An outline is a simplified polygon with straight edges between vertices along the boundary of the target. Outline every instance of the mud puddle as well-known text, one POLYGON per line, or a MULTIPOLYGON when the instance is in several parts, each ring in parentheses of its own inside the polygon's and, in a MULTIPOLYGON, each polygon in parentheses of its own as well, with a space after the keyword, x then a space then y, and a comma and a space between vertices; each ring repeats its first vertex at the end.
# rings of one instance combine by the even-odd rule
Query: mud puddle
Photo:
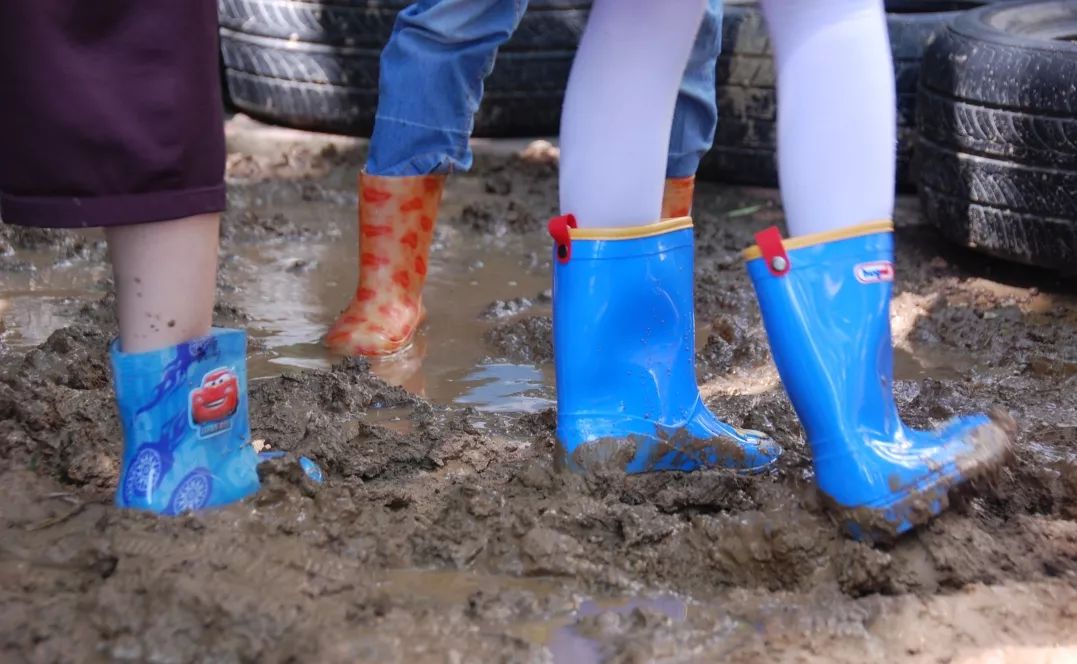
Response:
POLYGON ((934 352, 926 348, 907 349, 898 347, 894 352, 894 375, 896 380, 917 380, 927 378, 955 380, 976 370, 974 363, 968 358, 953 354, 934 352))
MULTIPOLYGON (((488 411, 532 411, 550 406, 552 395, 550 372, 533 364, 496 361, 482 340, 492 323, 481 314, 496 300, 527 301, 527 308, 537 313, 549 308, 535 303, 550 284, 542 266, 528 264, 530 248, 519 237, 510 242, 462 240, 450 232, 441 233, 432 258, 424 299, 428 323, 421 327, 411 347, 391 357, 371 359, 372 370, 387 380, 436 403, 465 405, 488 411)), ((331 241, 312 241, 275 246, 243 245, 229 271, 235 290, 223 300, 248 314, 250 335, 261 342, 261 349, 252 357, 251 374, 256 377, 275 376, 288 368, 327 369, 338 359, 326 351, 320 340, 342 306, 341 295, 353 291, 356 277, 356 242, 352 211, 346 205, 326 208, 316 221, 331 224, 341 232, 331 241)), ((303 204, 275 206, 273 214, 293 215, 303 208, 303 204)), ((252 207, 253 214, 265 214, 271 211, 252 207)))
MULTIPOLYGON (((520 617, 506 624, 490 623, 479 628, 503 630, 533 647, 547 651, 551 664, 598 664, 606 660, 613 643, 604 632, 614 623, 646 612, 667 619, 672 623, 685 622, 690 609, 689 601, 674 594, 640 596, 611 595, 597 598, 581 595, 565 596, 560 602, 545 607, 545 615, 520 617)), ((484 596, 503 594, 517 594, 521 597, 562 597, 561 590, 553 579, 519 578, 459 572, 395 570, 377 584, 379 589, 392 594, 405 594, 421 598, 434 609, 450 610, 458 604, 478 605, 484 596)))
MULTIPOLYGON (((473 203, 487 188, 473 185, 449 193, 433 248, 425 297, 428 317, 410 348, 392 357, 369 360, 374 374, 432 402, 492 413, 536 412, 553 406, 552 351, 549 344, 549 241, 539 229, 511 233, 495 215, 505 210, 473 203), (542 325, 535 331, 523 325, 494 340, 493 348, 485 339, 497 326, 534 320, 542 325)), ((348 180, 337 174, 315 192, 295 186, 266 191, 233 189, 222 252, 220 301, 225 314, 243 312, 234 323, 245 326, 253 343, 248 370, 253 380, 279 375, 285 370, 327 370, 337 359, 320 342, 356 281, 355 195, 348 180), (241 229, 234 243, 228 241, 229 226, 253 221, 265 226, 247 237, 241 229)), ((33 347, 70 322, 81 308, 95 305, 111 287, 101 232, 77 231, 75 243, 88 248, 74 255, 67 247, 40 247, 18 252, 18 269, 7 271, 0 296, 11 304, 0 339, 18 351, 33 347)), ((924 346, 897 348, 894 373, 898 379, 957 378, 974 368, 971 359, 924 346)), ((712 332, 710 321, 703 317, 697 323, 696 348, 703 348, 712 332)), ((766 209, 767 205, 733 206, 733 218, 766 209)))
POLYGON ((7 301, 8 308, 0 325, 0 342, 17 349, 25 349, 41 343, 55 330, 69 324, 80 304, 98 300, 105 291, 111 272, 104 259, 106 254, 103 232, 95 231, 72 231, 66 245, 59 247, 37 244, 37 238, 29 245, 19 246, 20 242, 0 241, 0 299, 7 301), (82 246, 89 249, 72 254, 72 246, 82 246))
MULTIPOLYGON (((553 377, 548 363, 512 362, 496 356, 482 339, 497 322, 521 314, 549 316, 547 244, 541 234, 489 237, 474 233, 462 236, 459 229, 443 225, 437 234, 424 298, 430 323, 422 327, 410 349, 391 357, 370 360, 374 373, 434 403, 471 407, 484 412, 534 412, 551 406, 553 377)), ((289 220, 283 236, 223 244, 220 301, 225 314, 243 312, 236 322, 246 327, 251 339, 250 375, 255 381, 291 369, 327 369, 338 359, 326 350, 320 340, 354 287, 357 272, 354 192, 340 190, 320 193, 328 201, 303 200, 303 191, 233 196, 231 214, 242 223, 244 219, 289 220)), ((0 297, 10 303, 0 340, 19 351, 42 343, 52 332, 70 323, 82 307, 95 305, 111 287, 101 232, 78 232, 79 240, 98 248, 88 257, 70 259, 59 249, 44 247, 18 253, 22 269, 6 271, 0 297)), ((449 200, 445 207, 445 217, 460 216, 462 205, 449 200)))
POLYGON ((810 450, 774 370, 739 252, 759 229, 782 220, 774 192, 701 184, 696 201, 697 364, 706 401, 733 425, 769 431, 786 449, 775 469, 757 477, 708 472, 630 477, 565 475, 553 463, 548 241, 542 230, 556 200, 556 170, 499 153, 479 156, 473 174, 451 178, 435 244, 427 301, 430 317, 411 352, 373 363, 326 356, 317 340, 354 288, 354 185, 362 150, 294 132, 288 140, 229 156, 231 209, 223 225, 218 322, 251 330, 251 419, 255 439, 317 461, 327 477, 319 486, 282 460, 262 464, 262 491, 239 505, 173 520, 112 509, 120 446, 104 346, 113 333, 103 246, 93 234, 22 233, 0 226, 0 287, 11 302, 0 344, 0 659, 5 661, 648 662, 1014 662, 1071 661, 1077 638, 1077 304, 1072 284, 949 249, 917 218, 915 201, 902 200, 897 221, 896 398, 907 423, 927 429, 960 414, 1001 406, 1014 415, 1020 430, 1013 462, 928 527, 887 545, 869 546, 846 539, 813 492, 810 450))

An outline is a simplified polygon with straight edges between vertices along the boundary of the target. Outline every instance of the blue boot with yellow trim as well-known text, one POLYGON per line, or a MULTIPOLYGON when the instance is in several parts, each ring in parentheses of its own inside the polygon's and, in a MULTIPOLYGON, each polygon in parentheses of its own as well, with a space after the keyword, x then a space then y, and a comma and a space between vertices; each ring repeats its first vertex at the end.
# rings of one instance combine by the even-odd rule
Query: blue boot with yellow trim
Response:
POLYGON ((893 357, 889 315, 893 278, 893 234, 891 222, 877 222, 834 232, 783 240, 775 227, 756 235, 757 245, 746 251, 747 268, 755 288, 774 359, 786 390, 805 429, 812 452, 818 488, 853 536, 867 540, 891 537, 923 523, 947 507, 948 491, 1000 465, 1008 455, 1016 424, 1004 413, 956 418, 932 433, 907 428, 899 417, 892 393, 893 357))
POLYGON ((739 429, 719 420, 703 403, 696 383, 693 284, 693 231, 690 217, 677 218, 642 227, 578 230, 571 215, 552 219, 549 230, 554 239, 553 318, 557 392, 557 438, 567 467, 580 471, 612 469, 630 473, 722 467, 751 472, 765 469, 781 454, 781 448, 763 433, 739 429))

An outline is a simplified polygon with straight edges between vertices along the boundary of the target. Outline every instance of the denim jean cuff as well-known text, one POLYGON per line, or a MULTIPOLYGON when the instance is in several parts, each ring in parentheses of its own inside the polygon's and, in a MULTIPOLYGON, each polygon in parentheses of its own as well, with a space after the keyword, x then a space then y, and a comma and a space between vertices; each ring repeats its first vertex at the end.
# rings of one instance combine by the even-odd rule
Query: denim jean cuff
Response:
POLYGON ((666 178, 680 178, 694 176, 697 172, 701 160, 704 153, 697 151, 676 154, 670 153, 667 161, 666 178))
POLYGON ((386 116, 377 116, 375 122, 375 128, 366 165, 366 172, 380 176, 394 176, 444 175, 469 170, 472 164, 472 156, 467 132, 422 125, 386 116))

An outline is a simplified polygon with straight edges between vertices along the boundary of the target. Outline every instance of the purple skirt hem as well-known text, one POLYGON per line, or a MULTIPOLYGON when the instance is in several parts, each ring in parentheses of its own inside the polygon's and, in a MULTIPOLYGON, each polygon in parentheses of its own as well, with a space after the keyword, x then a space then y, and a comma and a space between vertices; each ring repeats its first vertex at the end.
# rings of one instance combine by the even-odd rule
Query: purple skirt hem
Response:
POLYGON ((226 206, 225 184, 181 190, 109 196, 77 197, 31 197, 0 194, 0 218, 5 223, 23 226, 51 228, 77 228, 128 225, 178 219, 200 214, 222 212, 226 206))

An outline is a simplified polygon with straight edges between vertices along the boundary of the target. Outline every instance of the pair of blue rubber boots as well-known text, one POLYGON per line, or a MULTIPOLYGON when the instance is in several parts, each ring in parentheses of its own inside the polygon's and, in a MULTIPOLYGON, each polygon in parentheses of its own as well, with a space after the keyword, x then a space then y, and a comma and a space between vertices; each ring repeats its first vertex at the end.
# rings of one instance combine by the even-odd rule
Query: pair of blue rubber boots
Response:
MULTIPOLYGON (((913 431, 902 423, 892 396, 892 350, 889 310, 894 274, 892 224, 885 222, 783 241, 776 228, 757 235, 758 245, 744 252, 775 361, 786 390, 805 429, 813 457, 817 487, 852 536, 873 540, 895 536, 931 518, 946 507, 948 491, 999 465, 1008 453, 1014 427, 1006 415, 959 417, 935 432, 913 431)), ((779 446, 763 433, 738 429, 718 420, 701 401, 694 372, 693 235, 691 218, 669 219, 649 226, 619 229, 577 229, 571 216, 552 219, 549 230, 554 239, 554 338, 558 405, 557 436, 566 466, 585 471, 608 469, 631 473, 721 467, 750 473, 768 468, 782 452, 779 446)))

